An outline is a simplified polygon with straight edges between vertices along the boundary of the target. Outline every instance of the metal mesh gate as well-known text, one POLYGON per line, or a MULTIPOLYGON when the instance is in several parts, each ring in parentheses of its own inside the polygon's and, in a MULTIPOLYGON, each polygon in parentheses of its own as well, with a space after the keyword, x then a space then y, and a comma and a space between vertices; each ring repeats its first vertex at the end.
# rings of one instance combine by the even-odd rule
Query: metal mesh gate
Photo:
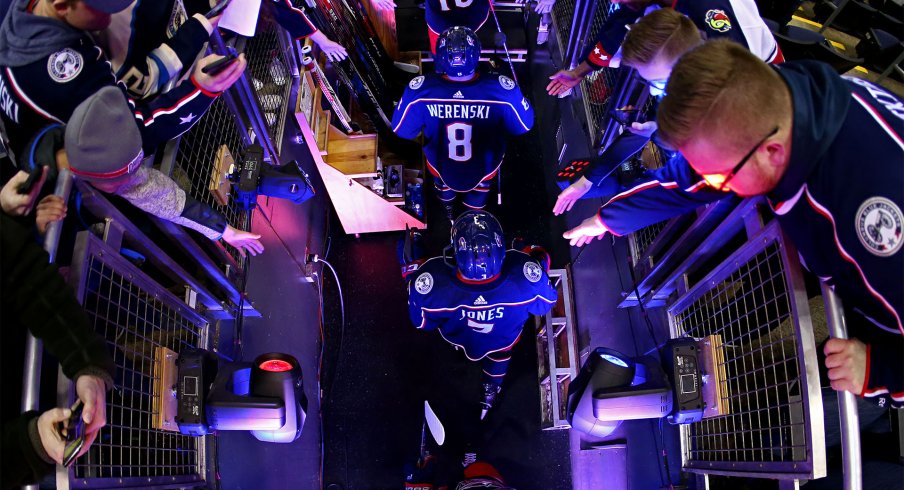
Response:
MULTIPOLYGON (((221 145, 226 145, 233 156, 237 158, 245 149, 244 140, 235 121, 236 115, 231 112, 223 97, 219 97, 211 106, 209 110, 192 129, 183 135, 179 141, 172 177, 186 192, 196 199, 207 204, 224 215, 228 224, 238 229, 249 231, 250 221, 245 211, 231 203, 224 206, 217 201, 208 189, 218 150, 221 145)), ((228 245, 224 245, 239 265, 243 263, 238 253, 228 245)))
POLYGON ((669 313, 673 336, 700 338, 718 334, 724 346, 724 358, 720 365, 725 370, 724 391, 729 413, 681 427, 684 469, 720 474, 759 474, 776 478, 812 478, 824 475, 825 467, 822 410, 812 328, 805 290, 795 252, 784 240, 776 222, 772 224, 726 260, 671 307, 669 313))
POLYGON ((280 41, 280 36, 286 36, 278 25, 271 22, 262 26, 253 38, 249 39, 245 51, 248 62, 247 75, 254 91, 266 125, 270 138, 278 148, 282 141, 285 128, 286 117, 293 81, 285 52, 280 41))
POLYGON ((105 338, 116 363, 115 389, 107 395, 107 425, 100 432, 89 452, 75 463, 68 473, 71 488, 118 488, 130 486, 152 487, 177 484, 189 488, 194 487, 191 482, 203 483, 204 465, 204 438, 187 436, 152 428, 153 398, 164 394, 154 393, 155 348, 161 346, 179 352, 186 348, 207 347, 207 322, 171 293, 165 290, 87 231, 78 236, 73 263, 72 282, 96 331, 105 338))
POLYGON ((651 225, 629 235, 629 246, 634 264, 637 264, 643 255, 656 239, 669 222, 663 220, 662 222, 651 225))
MULTIPOLYGON (((603 68, 588 75, 581 83, 581 87, 590 136, 593 146, 601 140, 601 129, 605 127, 605 121, 608 117, 611 103, 616 92, 619 76, 619 69, 613 68, 603 68)), ((590 36, 589 43, 593 40, 608 18, 612 5, 607 1, 597 2, 596 10, 594 14, 589 32, 590 36)))

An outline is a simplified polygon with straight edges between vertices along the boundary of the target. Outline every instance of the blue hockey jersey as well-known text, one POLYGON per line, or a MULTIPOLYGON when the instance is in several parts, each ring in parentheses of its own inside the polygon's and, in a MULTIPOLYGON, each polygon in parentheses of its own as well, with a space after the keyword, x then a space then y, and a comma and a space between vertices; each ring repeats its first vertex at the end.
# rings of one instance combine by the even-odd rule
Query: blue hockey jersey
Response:
POLYGON ((447 29, 457 26, 467 27, 476 31, 485 23, 489 15, 490 5, 489 0, 426 0, 425 7, 425 17, 427 25, 433 32, 440 34, 447 29))
MULTIPOLYGON (((782 228, 795 244, 806 267, 833 287, 847 306, 858 310, 878 327, 899 336, 870 345, 867 379, 863 394, 869 397, 889 397, 894 404, 904 405, 904 291, 901 280, 904 269, 904 163, 904 102, 884 89, 857 78, 840 78, 829 66, 812 60, 781 64, 776 68, 790 89, 794 108, 791 163, 775 189, 767 196, 782 228)), ((723 197, 727 194, 713 191, 680 155, 663 168, 648 173, 646 177, 610 199, 598 212, 602 222, 617 235, 629 233, 723 197)))
POLYGON ((467 282, 458 276, 457 269, 446 264, 442 258, 433 258, 423 264, 409 284, 409 313, 413 324, 419 329, 430 330, 437 329, 445 341, 464 350, 466 356, 473 361, 480 360, 488 354, 509 349, 518 341, 524 324, 530 314, 541 315, 549 311, 557 301, 557 291, 551 284, 543 267, 527 254, 510 249, 506 254, 500 276, 488 282, 467 282))
MULTIPOLYGON (((743 45, 761 59, 769 63, 776 63, 782 61, 777 43, 768 27, 760 16, 754 0, 673 0, 671 7, 689 17, 708 39, 728 38, 743 45)), ((598 32, 596 43, 587 50, 583 59, 594 68, 608 67, 613 55, 617 52, 627 33, 626 25, 635 22, 644 12, 633 10, 628 7, 621 7, 611 15, 598 32)))
POLYGON ((516 135, 526 133, 533 126, 533 109, 514 82, 509 77, 478 72, 474 80, 456 83, 436 74, 415 77, 409 84, 393 115, 393 131, 402 138, 413 139, 424 132, 424 152, 429 170, 444 181, 446 185, 456 192, 467 192, 472 190, 482 181, 494 175, 499 170, 506 148, 505 134, 516 135))

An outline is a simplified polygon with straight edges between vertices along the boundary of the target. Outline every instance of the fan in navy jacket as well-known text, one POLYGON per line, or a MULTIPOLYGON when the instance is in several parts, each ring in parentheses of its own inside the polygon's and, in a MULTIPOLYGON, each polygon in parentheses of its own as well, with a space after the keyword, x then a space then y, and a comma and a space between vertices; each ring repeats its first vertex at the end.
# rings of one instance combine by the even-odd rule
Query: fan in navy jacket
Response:
MULTIPOLYGON (((130 94, 139 98, 146 98, 171 89, 186 73, 203 51, 214 27, 204 14, 217 4, 217 0, 136 0, 129 7, 113 16, 109 27, 97 35, 98 42, 109 56, 116 78, 126 84, 130 94)), ((322 47, 344 50, 321 34, 305 13, 303 7, 295 7, 291 0, 271 0, 275 20, 296 39, 311 37, 322 47)))
POLYGON ((457 268, 447 265, 443 257, 433 258, 427 261, 413 274, 409 276, 409 312, 412 323, 420 330, 437 330, 445 341, 462 350, 469 361, 482 361, 485 389, 491 390, 490 406, 502 383, 510 358, 509 352, 520 338, 523 327, 530 314, 543 315, 551 309, 557 300, 557 292, 550 282, 545 268, 529 254, 514 250, 505 251, 501 228, 495 218, 487 212, 471 210, 456 218, 452 233, 453 247, 456 256, 457 268))
MULTIPOLYGON (((716 144, 700 138, 676 145, 693 163, 679 156, 607 201, 596 215, 564 235, 579 246, 608 232, 621 236, 727 196, 715 188, 722 187, 743 195, 765 194, 783 230, 796 245, 806 268, 835 289, 847 307, 855 309, 877 327, 851 332, 868 343, 832 339, 827 346, 827 365, 833 388, 844 389, 897 406, 904 406, 904 290, 902 286, 904 203, 904 102, 886 90, 862 79, 840 77, 827 65, 812 61, 789 62, 775 68, 792 103, 774 118, 780 127, 763 140, 739 169, 713 174, 708 160, 701 160, 701 145, 716 144), (758 160, 777 153, 782 135, 789 140, 773 166, 780 168, 770 182, 769 167, 758 160), (782 117, 792 122, 789 130, 781 128, 782 117)), ((660 131, 667 132, 663 120, 686 105, 683 98, 670 104, 676 93, 701 90, 691 70, 700 70, 703 57, 724 58, 732 65, 749 54, 732 43, 710 42, 684 56, 674 69, 660 111, 660 131), (680 71, 682 83, 675 82, 680 71)), ((724 109, 713 108, 709 116, 726 122, 724 110, 747 114, 739 105, 724 109)), ((753 71, 748 58, 746 67, 733 69, 753 71)))
POLYGON ((754 0, 635 0, 629 1, 621 0, 618 10, 612 13, 598 32, 596 42, 586 50, 579 66, 571 70, 562 70, 553 75, 547 89, 552 96, 565 93, 591 71, 609 67, 616 55, 628 31, 628 26, 647 13, 661 7, 670 7, 688 16, 708 39, 728 38, 746 47, 759 58, 769 63, 780 63, 784 61, 779 47, 769 28, 760 16, 754 0))
MULTIPOLYGON (((25 146, 42 128, 52 123, 64 124, 79 104, 105 86, 117 85, 105 55, 86 32, 56 19, 32 13, 45 1, 52 10, 51 0, 18 0, 13 4, 0 29, 0 112, 13 155, 19 156, 25 146)), ((193 80, 179 88, 145 103, 136 104, 130 100, 137 125, 141 131, 145 153, 150 154, 161 144, 190 129, 218 95, 202 88, 193 80)))

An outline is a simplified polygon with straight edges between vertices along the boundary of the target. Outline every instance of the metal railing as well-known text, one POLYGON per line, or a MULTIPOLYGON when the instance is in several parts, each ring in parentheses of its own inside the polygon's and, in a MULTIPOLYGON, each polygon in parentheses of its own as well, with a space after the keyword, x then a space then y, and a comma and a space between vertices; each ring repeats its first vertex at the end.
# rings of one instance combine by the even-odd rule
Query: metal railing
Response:
MULTIPOLYGON (((23 370, 21 405, 22 412, 39 410, 39 399, 43 354, 43 342, 35 337, 29 330, 26 334, 25 356, 23 370)), ((55 263, 62 227, 61 221, 56 221, 49 224, 45 236, 44 249, 48 254, 50 263, 55 263)), ((67 203, 71 189, 73 180, 71 172, 67 169, 62 169, 58 173, 54 194, 67 203)), ((24 488, 36 489, 38 485, 31 485, 24 488)))
POLYGON ((684 470, 697 473, 797 480, 819 478, 826 475, 824 427, 815 343, 802 273, 795 249, 783 236, 776 221, 766 227, 677 299, 668 310, 672 336, 701 338, 712 335, 719 336, 724 348, 724 359, 719 366, 725 372, 723 401, 728 413, 681 426, 682 461, 684 470))
MULTIPOLYGON (((170 488, 175 484, 186 489, 204 485, 204 438, 187 436, 153 428, 154 398, 163 394, 154 393, 155 347, 165 347, 178 353, 186 348, 207 348, 208 322, 184 302, 159 285, 109 246, 85 230, 77 235, 70 280, 97 333, 103 337, 112 353, 116 368, 113 391, 107 397, 107 423, 87 453, 68 470, 60 468, 57 474, 57 488, 119 488, 132 486, 170 488)), ((74 397, 72 382, 62 380, 59 403, 69 405, 74 397)))

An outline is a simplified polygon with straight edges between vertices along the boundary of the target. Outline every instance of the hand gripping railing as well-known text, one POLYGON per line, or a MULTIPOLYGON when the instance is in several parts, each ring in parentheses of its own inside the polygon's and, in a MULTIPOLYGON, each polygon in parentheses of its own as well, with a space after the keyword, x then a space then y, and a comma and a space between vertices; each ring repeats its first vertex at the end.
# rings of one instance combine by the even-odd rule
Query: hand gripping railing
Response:
MULTIPOLYGON (((23 379, 23 389, 21 403, 22 412, 30 411, 39 409, 39 398, 43 342, 27 331, 23 379)), ((53 263, 56 257, 62 226, 62 221, 54 221, 49 224, 45 236, 44 249, 49 255, 49 261, 53 263)), ((58 174, 54 194, 62 198, 64 202, 68 201, 69 194, 72 186, 72 173, 67 169, 61 169, 58 174)), ((24 487, 31 489, 38 489, 37 484, 24 487)))
MULTIPOLYGON (((844 478, 844 490, 862 490, 862 472, 860 446, 859 418, 855 394, 845 391, 838 391, 839 419, 841 434, 844 478)), ((822 283, 822 292, 826 308, 826 314, 830 336, 841 339, 847 339, 848 335, 841 301, 830 287, 822 283)))

